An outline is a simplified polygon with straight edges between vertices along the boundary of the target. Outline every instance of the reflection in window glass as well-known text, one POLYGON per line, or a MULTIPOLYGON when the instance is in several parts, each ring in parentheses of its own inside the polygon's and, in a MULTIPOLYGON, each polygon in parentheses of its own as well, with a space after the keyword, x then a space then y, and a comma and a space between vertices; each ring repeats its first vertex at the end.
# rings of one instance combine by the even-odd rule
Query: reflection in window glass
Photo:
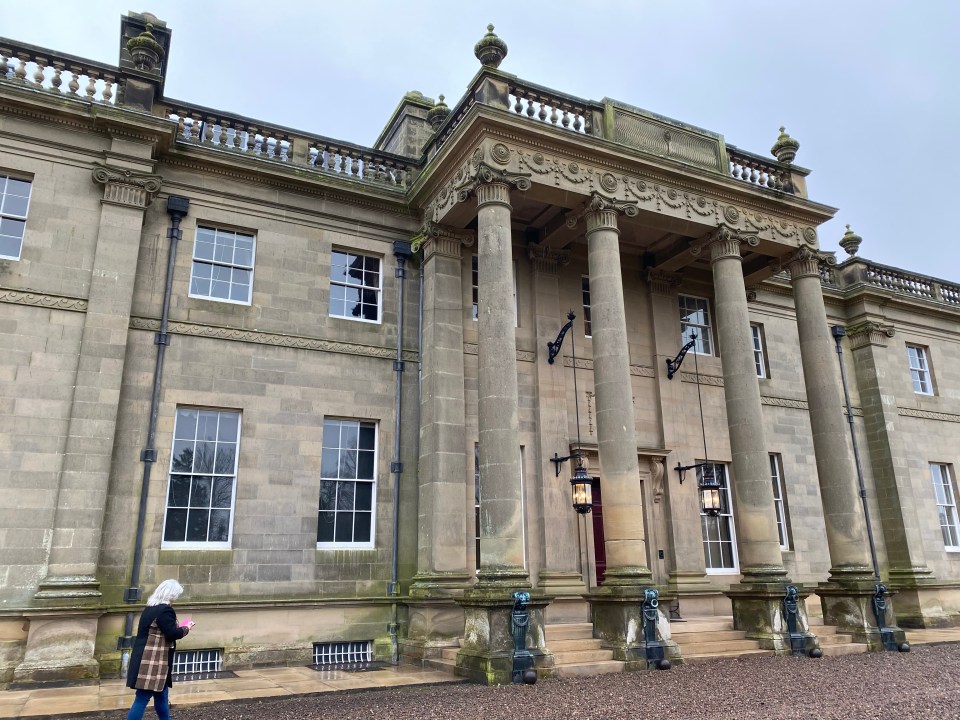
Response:
POLYGON ((20 258, 32 185, 31 181, 0 175, 0 258, 19 260, 20 258))
POLYGON ((335 547, 344 546, 373 547, 376 452, 376 423, 353 420, 325 418, 324 423, 318 516, 317 547, 335 547))
POLYGON ((381 258, 361 255, 334 250, 331 254, 331 278, 329 316, 373 322, 380 322, 381 284, 381 258))

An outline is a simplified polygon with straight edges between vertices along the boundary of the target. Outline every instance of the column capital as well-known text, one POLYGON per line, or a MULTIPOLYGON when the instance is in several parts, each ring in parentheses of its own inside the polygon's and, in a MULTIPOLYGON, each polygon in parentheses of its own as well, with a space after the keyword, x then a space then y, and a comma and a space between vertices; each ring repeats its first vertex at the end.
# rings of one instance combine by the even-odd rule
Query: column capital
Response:
POLYGON ((574 229, 582 217, 586 220, 586 234, 588 235, 595 230, 606 229, 619 232, 617 225, 617 215, 623 214, 629 217, 634 217, 638 215, 637 201, 625 201, 607 197, 596 192, 592 192, 589 198, 577 209, 567 214, 566 219, 566 226, 574 229))
POLYGON ((511 185, 522 191, 526 191, 531 187, 530 174, 513 172, 503 169, 492 167, 482 162, 475 162, 466 180, 457 186, 456 190, 458 202, 464 202, 473 194, 477 194, 478 208, 493 203, 504 205, 509 208, 509 190, 511 185))
POLYGON ((871 321, 866 321, 846 328, 852 351, 871 345, 886 347, 889 339, 895 335, 895 330, 892 325, 871 321))
POLYGON ((412 248, 414 252, 422 251, 425 262, 436 254, 455 259, 461 259, 461 248, 474 246, 476 240, 474 231, 459 230, 427 220, 416 238, 412 242, 412 248))
POLYGON ((647 279, 649 286, 650 293, 654 295, 659 295, 670 296, 674 294, 676 288, 681 284, 681 277, 677 274, 655 269, 650 269, 647 273, 647 279))
POLYGON ((746 234, 721 225, 702 239, 695 242, 690 248, 690 253, 696 257, 700 256, 705 248, 709 248, 711 264, 721 259, 731 258, 742 260, 740 249, 741 244, 745 243, 751 247, 757 247, 760 239, 755 235, 746 234))
POLYGON ((160 190, 162 179, 160 175, 141 173, 123 168, 118 168, 96 163, 92 171, 93 182, 104 185, 104 194, 101 202, 143 209, 148 206, 156 193, 160 190))
POLYGON ((528 246, 528 256, 532 263, 535 272, 543 274, 557 275, 561 266, 565 266, 569 264, 570 260, 569 252, 539 245, 531 242, 528 246))
POLYGON ((815 277, 820 278, 821 269, 827 267, 836 265, 837 261, 833 255, 824 253, 809 245, 801 245, 798 249, 781 259, 781 264, 790 274, 792 281, 805 277, 815 277))

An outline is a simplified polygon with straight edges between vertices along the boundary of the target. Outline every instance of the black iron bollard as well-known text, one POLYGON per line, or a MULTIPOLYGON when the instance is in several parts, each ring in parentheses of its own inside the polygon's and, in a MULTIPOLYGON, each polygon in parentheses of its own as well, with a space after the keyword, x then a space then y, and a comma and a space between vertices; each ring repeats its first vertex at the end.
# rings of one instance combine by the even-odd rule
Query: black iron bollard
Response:
POLYGON ((535 684, 537 676, 532 655, 526 647, 526 639, 529 616, 528 608, 530 601, 530 593, 525 591, 517 591, 513 592, 514 604, 511 614, 511 631, 514 643, 511 679, 513 683, 535 684))
POLYGON ((644 632, 644 641, 647 664, 648 669, 654 668, 664 670, 671 669, 671 662, 665 656, 663 644, 657 637, 658 610, 659 604, 659 595, 656 589, 651 588, 644 591, 644 601, 642 607, 642 612, 644 632))
MULTIPOLYGON (((787 625, 791 648, 791 654, 795 656, 802 656, 806 654, 806 639, 804 633, 798 629, 799 607, 799 592, 795 585, 787 585, 783 605, 784 615, 787 625)), ((809 652, 809 657, 818 658, 822 656, 822 651, 814 646, 809 652)))
POLYGON ((884 650, 904 652, 910 652, 910 647, 909 643, 897 643, 893 628, 887 628, 885 625, 887 602, 886 598, 889 593, 888 587, 881 583, 875 584, 875 592, 872 601, 873 609, 884 650))

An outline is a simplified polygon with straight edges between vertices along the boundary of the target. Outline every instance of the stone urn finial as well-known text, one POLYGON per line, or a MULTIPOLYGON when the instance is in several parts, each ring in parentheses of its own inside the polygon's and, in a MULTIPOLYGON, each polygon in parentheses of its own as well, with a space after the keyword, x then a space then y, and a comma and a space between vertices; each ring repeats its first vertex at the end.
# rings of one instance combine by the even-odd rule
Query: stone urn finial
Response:
POLYGON ((438 130, 446 120, 450 113, 450 109, 444 102, 444 95, 440 94, 436 104, 427 112, 427 120, 434 131, 438 130))
POLYGON ((862 241, 862 237, 852 231, 849 224, 847 224, 845 233, 839 242, 839 245, 846 251, 849 256, 855 256, 862 241))
POLYGON ((788 164, 792 163, 795 158, 800 143, 786 133, 785 127, 781 126, 779 135, 775 143, 771 149, 771 153, 776 157, 778 161, 788 164))
POLYGON ((488 33, 475 44, 474 53, 484 67, 488 67, 494 69, 498 68, 503 59, 507 56, 508 50, 506 43, 502 40, 493 32, 494 26, 490 23, 487 27, 488 33))
POLYGON ((147 72, 158 72, 160 62, 164 55, 163 47, 156 39, 152 32, 153 27, 152 23, 147 23, 145 31, 139 35, 127 41, 126 48, 131 54, 135 67, 139 70, 147 72))

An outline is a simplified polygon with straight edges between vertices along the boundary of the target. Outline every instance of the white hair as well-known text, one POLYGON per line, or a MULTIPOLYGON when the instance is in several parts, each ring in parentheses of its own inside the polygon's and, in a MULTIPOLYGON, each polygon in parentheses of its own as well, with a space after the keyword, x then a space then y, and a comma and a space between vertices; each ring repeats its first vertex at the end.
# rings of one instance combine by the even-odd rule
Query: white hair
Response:
POLYGON ((183 588, 178 581, 171 579, 167 579, 159 584, 147 601, 147 606, 155 606, 161 604, 168 604, 180 597, 183 592, 183 588))

